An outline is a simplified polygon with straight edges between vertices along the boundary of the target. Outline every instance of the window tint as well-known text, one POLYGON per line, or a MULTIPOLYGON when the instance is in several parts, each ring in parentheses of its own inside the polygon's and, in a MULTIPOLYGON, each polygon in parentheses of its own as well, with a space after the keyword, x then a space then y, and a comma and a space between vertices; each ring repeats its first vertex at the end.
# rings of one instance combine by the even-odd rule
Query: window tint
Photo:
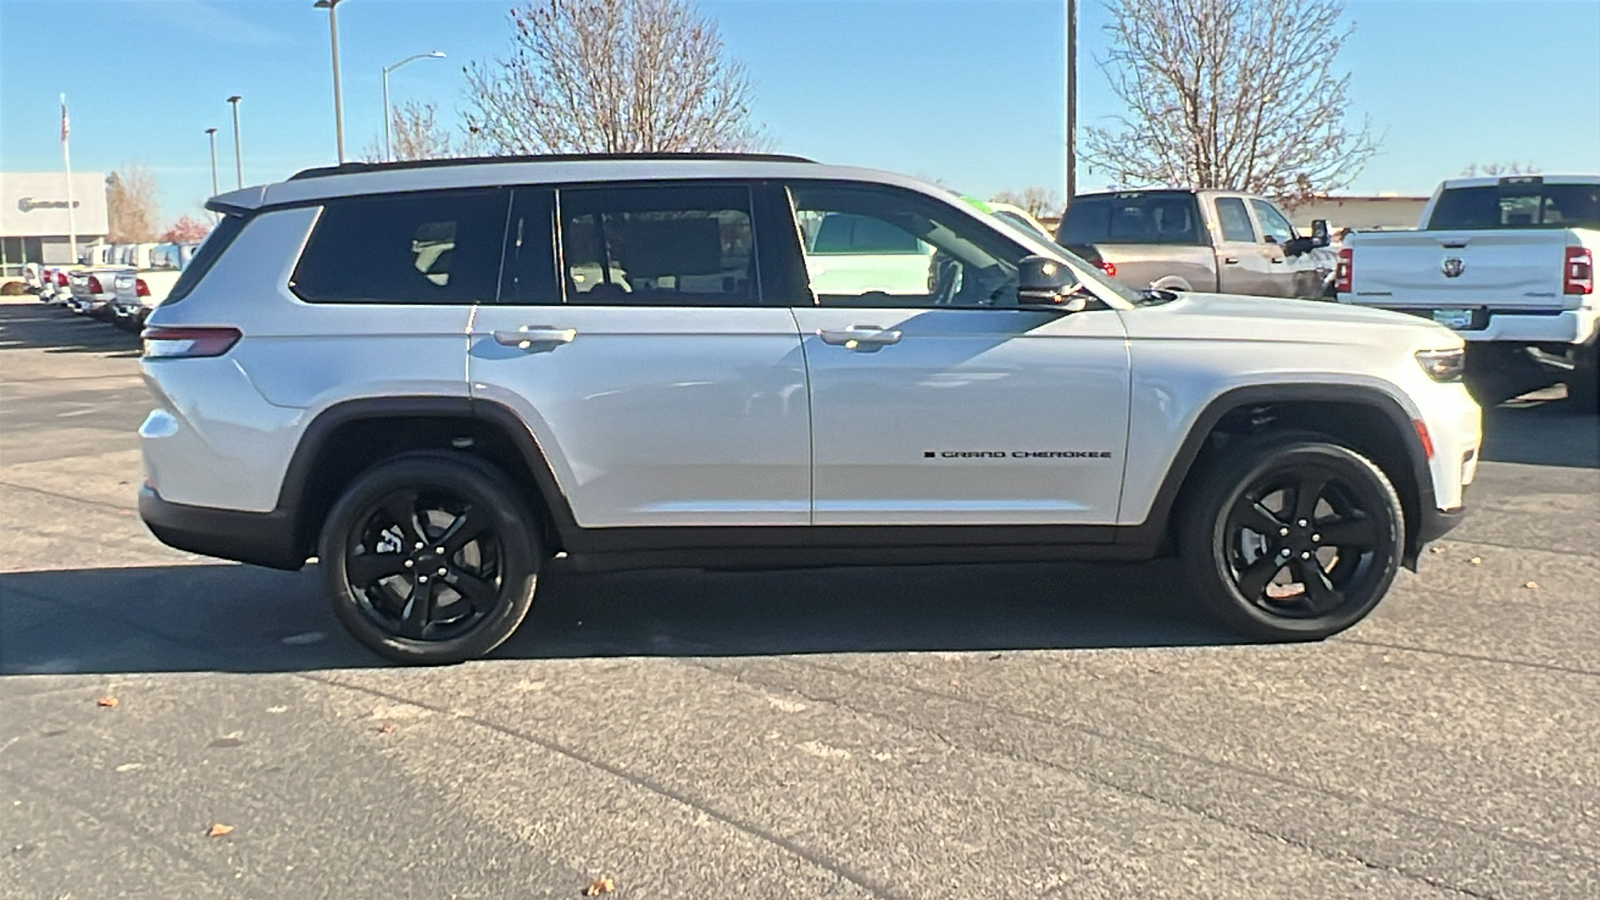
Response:
POLYGON ((749 191, 743 186, 700 185, 562 189, 560 194, 561 240, 567 303, 574 304, 689 306, 749 305, 758 302, 749 191))
POLYGON ((149 269, 160 270, 178 270, 182 268, 180 260, 180 247, 176 244, 160 244, 150 251, 149 269))
POLYGON ((1292 239, 1295 235, 1293 227, 1274 206, 1262 200, 1254 199, 1250 201, 1265 236, 1281 245, 1292 239))
POLYGON ((561 303, 561 295, 556 273, 555 249, 554 190, 541 188, 519 188, 515 191, 507 228, 507 243, 501 279, 500 303, 521 305, 561 303))
POLYGON ((1029 251, 1005 238, 1000 231, 952 207, 912 192, 880 187, 801 184, 790 188, 793 205, 803 241, 805 266, 813 292, 821 305, 876 307, 936 306, 993 307, 1016 306, 1016 265, 1029 251), (849 250, 841 253, 831 234, 850 234, 849 250))
POLYGON ((327 200, 290 285, 307 302, 430 304, 467 304, 494 300, 505 231, 509 194, 508 190, 431 192, 327 200))
POLYGON ((1230 242, 1254 243, 1257 241, 1254 229, 1242 198, 1225 197, 1214 200, 1223 239, 1230 242))
POLYGON ((1152 192, 1153 193, 1094 195, 1072 199, 1057 240, 1064 245, 1107 243, 1143 243, 1202 244, 1196 204, 1193 196, 1184 193, 1152 192))
POLYGON ((179 276, 162 305, 174 304, 187 296, 228 248, 245 226, 245 219, 238 215, 225 215, 202 242, 179 276))
POLYGON ((1446 189, 1441 195, 1427 225, 1430 229, 1447 230, 1511 228, 1600 228, 1600 185, 1577 184, 1522 183, 1446 189))

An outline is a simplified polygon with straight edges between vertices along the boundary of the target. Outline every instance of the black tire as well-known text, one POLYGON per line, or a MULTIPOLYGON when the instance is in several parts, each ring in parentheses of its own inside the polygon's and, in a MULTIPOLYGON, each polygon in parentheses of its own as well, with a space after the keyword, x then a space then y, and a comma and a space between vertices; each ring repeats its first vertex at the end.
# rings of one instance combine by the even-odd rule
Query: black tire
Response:
POLYGON ((1178 547, 1187 578, 1211 616, 1230 629, 1253 638, 1280 641, 1318 640, 1346 629, 1365 617, 1386 594, 1402 558, 1404 524, 1402 504, 1388 478, 1371 460, 1320 435, 1286 434, 1253 438, 1229 451, 1227 457, 1203 474, 1193 493, 1188 491, 1179 522, 1178 547))
POLYGON ((1574 368, 1567 380, 1567 393, 1569 399, 1578 412, 1592 414, 1600 412, 1600 359, 1600 339, 1592 339, 1588 343, 1576 347, 1573 354, 1574 368))
POLYGON ((465 454, 426 452, 403 455, 380 463, 353 480, 328 514, 319 544, 320 567, 335 614, 354 638, 379 654, 399 663, 427 665, 449 664, 482 657, 510 637, 530 610, 545 556, 534 518, 514 485, 495 467, 465 454))

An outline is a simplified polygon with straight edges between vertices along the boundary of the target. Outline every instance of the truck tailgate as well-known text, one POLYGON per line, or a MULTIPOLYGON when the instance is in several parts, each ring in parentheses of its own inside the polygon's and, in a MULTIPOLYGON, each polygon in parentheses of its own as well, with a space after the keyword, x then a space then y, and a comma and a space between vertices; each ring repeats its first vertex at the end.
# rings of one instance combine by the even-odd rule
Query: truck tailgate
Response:
POLYGON ((1349 243, 1352 253, 1350 299, 1363 305, 1448 308, 1489 307, 1500 309, 1559 309, 1562 305, 1562 279, 1565 249, 1571 236, 1565 229, 1536 230, 1470 230, 1356 235, 1349 243))

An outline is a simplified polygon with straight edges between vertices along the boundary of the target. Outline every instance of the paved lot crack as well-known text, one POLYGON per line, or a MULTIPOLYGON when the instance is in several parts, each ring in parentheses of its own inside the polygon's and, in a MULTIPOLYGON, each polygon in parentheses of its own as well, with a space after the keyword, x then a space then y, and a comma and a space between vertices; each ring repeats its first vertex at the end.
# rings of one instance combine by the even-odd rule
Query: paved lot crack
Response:
POLYGON ((1481 662, 1585 676, 1600 677, 1600 671, 1560 665, 1433 648, 1421 646, 1400 644, 1353 638, 1340 638, 1341 642, 1383 649, 1427 654, 1477 662, 1481 662))
POLYGON ((63 500, 109 509, 121 511, 137 511, 137 506, 126 506, 88 499, 20 484, 8 481, 0 481, 0 487, 5 487, 63 500))

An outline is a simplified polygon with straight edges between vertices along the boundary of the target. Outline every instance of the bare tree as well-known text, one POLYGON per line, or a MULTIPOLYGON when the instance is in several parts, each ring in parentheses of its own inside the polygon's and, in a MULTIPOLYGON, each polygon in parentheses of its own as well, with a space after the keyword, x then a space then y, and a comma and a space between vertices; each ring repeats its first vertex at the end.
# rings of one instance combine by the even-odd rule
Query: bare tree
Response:
MULTIPOLYGON (((470 141, 453 139, 449 129, 438 124, 437 103, 409 101, 391 109, 391 142, 394 158, 399 161, 446 158, 473 155, 469 150, 470 141)), ((380 133, 364 148, 363 157, 368 162, 380 162, 385 160, 383 137, 380 133)))
POLYGON ((1087 128, 1083 158, 1125 186, 1149 185, 1238 189, 1268 194, 1292 203, 1346 188, 1377 149, 1366 122, 1358 128, 1347 127, 1349 75, 1336 76, 1332 65, 1354 26, 1341 24, 1344 0, 1111 0, 1108 32, 1114 49, 1100 63, 1129 112, 1112 128, 1087 128))
POLYGON ((1062 209, 1062 203, 1057 193, 1041 186, 1030 186, 1019 193, 1009 190, 1001 191, 992 198, 994 202, 1007 203, 1021 208, 1034 217, 1058 215, 1062 209))
POLYGON ((765 139, 750 120, 748 79, 741 63, 727 58, 718 29, 683 0, 528 0, 509 13, 513 32, 510 58, 471 63, 466 69, 470 105, 466 131, 495 153, 734 151, 762 148, 765 139))
POLYGON ((109 239, 112 243, 142 243, 156 240, 158 230, 159 212, 157 201, 157 186, 153 175, 147 167, 137 164, 124 166, 108 175, 106 180, 109 239))
POLYGON ((1524 165, 1516 160, 1508 163, 1495 162, 1484 164, 1471 163, 1461 171, 1461 177, 1492 176, 1533 175, 1542 173, 1542 169, 1535 164, 1524 165))

